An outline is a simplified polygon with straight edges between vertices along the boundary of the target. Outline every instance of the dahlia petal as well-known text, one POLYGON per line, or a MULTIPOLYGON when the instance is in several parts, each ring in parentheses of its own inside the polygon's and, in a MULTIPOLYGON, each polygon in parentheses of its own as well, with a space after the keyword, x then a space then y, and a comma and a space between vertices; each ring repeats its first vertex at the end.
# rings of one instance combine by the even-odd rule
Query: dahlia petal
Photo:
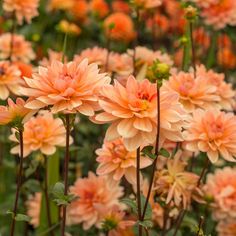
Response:
POLYGON ((150 122, 149 118, 135 118, 135 120, 133 124, 134 127, 139 130, 147 132, 151 132, 153 128, 151 121, 150 122))
POLYGON ((26 103, 25 107, 29 109, 38 109, 42 108, 46 106, 46 104, 42 102, 37 100, 32 100, 34 101, 30 101, 26 103))
POLYGON ((214 151, 210 150, 207 152, 208 159, 209 158, 212 163, 216 163, 218 160, 219 156, 218 151, 214 151))
POLYGON ((56 151, 56 150, 55 146, 47 145, 42 145, 42 147, 40 149, 42 152, 43 153, 46 155, 51 155, 55 153, 56 151))
POLYGON ((117 130, 120 135, 125 138, 129 138, 133 137, 137 134, 138 130, 134 128, 133 124, 134 122, 134 120, 132 119, 125 119, 120 121, 117 127, 117 130))

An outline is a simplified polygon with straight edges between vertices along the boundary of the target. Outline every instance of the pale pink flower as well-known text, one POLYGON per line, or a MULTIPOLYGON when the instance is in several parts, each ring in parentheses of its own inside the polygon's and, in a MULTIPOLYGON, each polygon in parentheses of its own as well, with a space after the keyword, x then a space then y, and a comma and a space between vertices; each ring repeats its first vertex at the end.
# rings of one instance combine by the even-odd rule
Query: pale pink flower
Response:
POLYGON ((236 24, 236 1, 234 0, 203 0, 205 1, 199 0, 191 0, 196 3, 199 8, 200 6, 200 13, 201 15, 204 19, 206 24, 211 26, 218 30, 224 28, 228 25, 235 26, 236 24))
POLYGON ((107 57, 108 52, 106 48, 94 47, 92 48, 88 48, 84 50, 82 50, 79 54, 74 57, 74 61, 78 62, 76 63, 81 63, 83 60, 87 58, 89 63, 95 63, 99 65, 99 67, 104 68, 106 63, 107 57))
POLYGON ((220 112, 220 111, 215 109, 213 110, 205 111, 198 109, 193 112, 193 116, 187 129, 184 133, 185 140, 187 141, 186 145, 186 149, 194 152, 197 151, 206 152, 208 157, 212 163, 217 162, 220 154, 226 161, 235 161, 236 153, 236 116, 231 113, 220 112))
POLYGON ((201 68, 197 66, 196 75, 195 77, 194 72, 183 72, 173 73, 169 80, 164 83, 165 88, 172 90, 178 93, 180 97, 180 101, 184 106, 185 109, 190 112, 197 108, 208 109, 213 107, 217 107, 218 102, 220 102, 220 98, 217 92, 217 87, 213 84, 209 83, 206 77, 201 68))
POLYGON ((35 59, 35 54, 32 49, 31 43, 25 40, 24 36, 15 34, 13 36, 9 33, 5 33, 0 36, 0 59, 5 59, 9 58, 11 50, 11 43, 13 38, 13 44, 11 58, 14 61, 22 61, 26 63, 28 63, 32 60, 35 59))
MULTIPOLYGON (((44 111, 39 113, 36 117, 33 117, 24 124, 23 141, 24 139, 24 157, 28 156, 31 153, 35 151, 39 151, 46 155, 53 155, 56 151, 56 147, 64 147, 66 142, 65 139, 65 135, 66 131, 62 121, 60 118, 53 118, 53 116, 49 111, 44 111)), ((9 139, 14 142, 19 143, 18 139, 16 137, 16 133, 15 129, 12 129, 12 133, 9 139)), ((11 153, 16 154, 20 153, 20 146, 18 145, 11 149, 11 153)), ((72 138, 71 141, 72 143, 72 138)))
POLYGON ((218 232, 218 236, 235 236, 236 234, 236 218, 228 218, 228 219, 220 221, 217 225, 216 230, 218 232))
POLYGON ((180 160, 182 154, 182 150, 178 150, 173 159, 168 159, 166 168, 158 171, 156 171, 154 185, 154 189, 167 204, 172 202, 178 207, 182 207, 186 209, 190 206, 191 200, 193 190, 197 187, 197 183, 199 178, 196 174, 189 172, 185 171, 185 166, 186 168, 187 163, 180 160))
MULTIPOLYGON (((48 57, 44 57, 39 63, 40 66, 46 67, 51 65, 51 64, 54 60, 61 61, 62 61, 63 53, 61 52, 54 51, 51 49, 49 49, 48 52, 48 57)), ((65 57, 64 60, 64 62, 67 62, 67 57, 65 57)))
POLYGON ((216 96, 217 94, 220 98, 220 101, 218 102, 221 108, 227 110, 232 110, 235 103, 235 99, 234 97, 236 94, 234 90, 232 88, 232 84, 225 82, 225 75, 222 73, 217 73, 212 70, 206 70, 205 66, 202 65, 198 67, 198 74, 199 74, 206 79, 208 83, 215 86, 216 88, 216 96))
POLYGON ((121 54, 112 52, 109 54, 108 63, 108 71, 115 73, 118 75, 123 76, 128 76, 132 74, 133 72, 133 58, 126 54, 127 53, 121 54))
MULTIPOLYGON (((157 60, 170 66, 174 65, 173 64, 173 62, 169 55, 160 51, 154 51, 146 47, 141 46, 137 46, 135 49, 135 60, 137 64, 146 64, 149 66, 153 64, 153 62, 157 60)), ((134 54, 134 50, 128 50, 128 55, 129 53, 132 57, 134 54)))
POLYGON ((88 178, 83 178, 77 179, 73 186, 70 187, 70 193, 79 198, 75 200, 67 207, 68 220, 68 224, 76 224, 83 223, 83 229, 87 230, 93 226, 99 227, 99 223, 101 223, 102 218, 103 214, 98 210, 96 206, 98 205, 107 209, 112 207, 115 205, 119 205, 119 199, 123 194, 123 188, 118 185, 118 183, 112 183, 109 181, 107 181, 107 178, 103 176, 97 176, 93 173, 89 171, 88 178))
MULTIPOLYGON (((96 150, 96 153, 98 156, 96 160, 100 163, 97 169, 97 175, 106 175, 110 178, 116 181, 120 181, 123 176, 132 184, 136 183, 136 151, 129 152, 125 147, 122 139, 120 138, 112 141, 104 141, 102 148, 96 150)), ((148 157, 142 156, 140 158, 140 168, 144 168, 151 165, 152 161, 148 157)))
POLYGON ((8 98, 8 105, 6 106, 0 106, 0 125, 6 125, 10 123, 12 123, 14 127, 14 125, 19 125, 19 123, 23 122, 23 123, 27 121, 33 114, 35 111, 25 108, 25 101, 21 98, 17 98, 15 104, 12 99, 8 98))
POLYGON ((72 113, 79 112, 85 115, 90 116, 94 115, 94 111, 99 108, 97 103, 99 90, 106 84, 109 84, 110 78, 105 75, 100 73, 97 64, 88 64, 88 60, 86 59, 79 63, 73 61, 65 64, 58 61, 53 61, 49 67, 39 67, 38 72, 32 75, 32 78, 24 78, 28 87, 21 89, 23 94, 30 97, 30 101, 25 106, 30 108, 39 109, 48 106, 52 106, 51 110, 53 113, 62 112, 68 112, 72 113))
POLYGON ((31 219, 30 222, 31 225, 33 225, 35 229, 36 228, 39 226, 40 219, 40 215, 41 203, 42 196, 41 192, 38 192, 33 195, 32 194, 26 202, 27 214, 31 219))
POLYGON ((213 199, 212 209, 213 211, 213 216, 215 220, 226 220, 231 217, 236 218, 236 168, 230 167, 225 167, 222 169, 217 169, 214 174, 208 174, 206 183, 203 188, 205 195, 213 199))
MULTIPOLYGON (((126 86, 122 86, 119 82, 115 81, 113 85, 106 85, 101 90, 101 96, 99 100, 99 104, 104 111, 94 117, 94 121, 99 123, 112 123, 106 133, 106 140, 112 140, 119 137, 123 137, 124 144, 128 151, 133 151, 142 145, 143 146, 154 143, 156 138, 157 124, 157 93, 156 84, 153 84, 147 80, 139 82, 132 76, 130 76, 127 81, 126 86)), ((160 144, 167 138, 173 141, 181 141, 182 139, 181 130, 186 114, 178 100, 179 98, 177 93, 168 91, 161 88, 160 91, 160 117, 161 115, 160 124, 161 128, 160 139, 160 144)))
POLYGON ((4 0, 3 3, 3 10, 7 12, 11 12, 15 13, 16 18, 18 23, 21 24, 23 23, 23 19, 25 18, 28 24, 29 23, 30 23, 32 18, 38 15, 38 13, 37 9, 39 5, 39 0, 4 0))
POLYGON ((19 89, 23 82, 21 78, 21 72, 16 65, 11 64, 9 61, 0 61, 0 99, 4 100, 8 98, 11 92, 12 93, 17 95, 21 95, 19 93, 19 89))

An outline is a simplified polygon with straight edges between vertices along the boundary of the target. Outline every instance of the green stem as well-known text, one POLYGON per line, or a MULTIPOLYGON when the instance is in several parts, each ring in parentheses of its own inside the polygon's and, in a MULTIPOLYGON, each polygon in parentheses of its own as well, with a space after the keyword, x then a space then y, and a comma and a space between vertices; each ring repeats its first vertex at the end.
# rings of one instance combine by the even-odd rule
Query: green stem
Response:
POLYGON ((68 33, 66 31, 63 42, 63 46, 62 53, 63 51, 62 58, 62 59, 63 64, 65 60, 65 56, 67 47, 68 36, 68 33))
MULTIPOLYGON (((68 193, 68 175, 69 159, 70 157, 69 152, 69 148, 70 130, 70 115, 68 114, 67 113, 65 119, 66 133, 66 150, 64 162, 64 186, 65 184, 64 191, 64 195, 67 195, 68 193)), ((63 209, 62 214, 61 235, 62 236, 66 235, 65 234, 66 216, 66 206, 63 206, 62 209, 63 209)))
POLYGON ((216 56, 215 58, 216 53, 216 49, 218 36, 218 32, 214 32, 211 39, 211 45, 209 50, 207 59, 206 64, 206 66, 208 69, 212 67, 213 65, 214 67, 216 56))
POLYGON ((187 23, 185 37, 186 37, 186 41, 184 45, 184 53, 183 57, 182 68, 184 71, 188 71, 191 59, 190 55, 191 45, 191 38, 190 25, 188 24, 187 23))
MULTIPOLYGON (((137 201, 138 213, 138 220, 141 221, 142 221, 142 215, 141 202, 141 198, 140 181, 140 146, 137 150, 136 159, 136 176, 137 192, 136 197, 137 201)), ((139 225, 139 234, 137 235, 142 236, 142 227, 143 226, 139 225)))
POLYGON ((20 193, 20 189, 22 180, 23 170, 23 130, 21 129, 19 129, 19 135, 20 153, 20 158, 19 171, 17 175, 17 187, 16 192, 14 205, 13 212, 12 222, 11 223, 10 236, 14 236, 15 230, 15 224, 16 220, 15 219, 17 212, 18 202, 20 193))

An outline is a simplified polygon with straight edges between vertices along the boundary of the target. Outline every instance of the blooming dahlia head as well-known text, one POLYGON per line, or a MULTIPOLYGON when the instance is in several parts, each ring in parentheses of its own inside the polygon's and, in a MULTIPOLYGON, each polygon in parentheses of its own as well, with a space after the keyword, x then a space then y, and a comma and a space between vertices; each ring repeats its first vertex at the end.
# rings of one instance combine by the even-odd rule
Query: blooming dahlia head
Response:
POLYGON ((164 83, 165 88, 172 90, 178 93, 180 97, 180 101, 188 112, 192 112, 194 109, 198 108, 207 109, 215 107, 219 107, 217 102, 220 102, 220 98, 217 94, 217 87, 213 84, 209 83, 209 82, 206 78, 206 73, 202 73, 202 68, 197 66, 196 77, 193 72, 183 72, 173 73, 168 81, 164 83))
POLYGON ((16 16, 17 22, 22 25, 24 17, 26 19, 27 23, 30 23, 32 18, 38 15, 38 13, 37 9, 39 5, 39 0, 4 0, 3 5, 3 10, 5 10, 7 12, 14 12, 16 16))
POLYGON ((219 103, 219 107, 222 109, 228 110, 232 110, 234 106, 235 102, 235 98, 234 97, 236 94, 234 90, 232 88, 232 84, 225 82, 225 75, 221 73, 217 73, 212 70, 206 70, 205 66, 202 65, 198 67, 198 74, 202 77, 206 79, 209 84, 214 85, 216 88, 216 95, 218 95, 220 99, 219 103))
MULTIPOLYGON (((112 141, 105 141, 102 148, 96 150, 96 153, 98 156, 96 160, 100 163, 97 169, 97 175, 106 175, 115 181, 120 181, 123 176, 132 184, 136 184, 136 151, 129 152, 125 147, 122 139, 119 138, 112 141)), ((152 161, 147 157, 141 156, 140 163, 140 168, 144 168, 151 165, 152 161)))
POLYGON ((235 236, 236 234, 236 219, 234 218, 228 218, 230 219, 220 221, 217 225, 216 230, 218 232, 218 236, 235 236))
MULTIPOLYGON (((56 60, 58 61, 62 61, 63 55, 63 53, 62 52, 58 52, 51 49, 49 49, 48 52, 48 57, 44 57, 39 63, 39 65, 45 67, 50 66, 52 62, 56 60)), ((67 57, 65 57, 64 60, 64 62, 67 62, 67 57)))
POLYGON ((17 98, 15 104, 12 99, 8 98, 8 105, 6 106, 0 106, 0 125, 6 125, 10 123, 17 125, 18 125, 25 122, 33 115, 34 111, 27 108, 25 108, 25 102, 23 99, 19 98, 17 98))
POLYGON ((193 112, 193 116, 191 120, 189 120, 189 126, 185 132, 184 130, 184 135, 187 142, 186 145, 186 149, 194 152, 197 151, 206 152, 208 157, 212 163, 217 162, 220 154, 226 161, 235 161, 236 153, 236 116, 231 113, 220 112, 220 111, 215 109, 213 110, 205 111, 198 109, 193 112))
MULTIPOLYGON (((156 138, 157 124, 157 93, 156 84, 153 84, 147 80, 144 80, 140 82, 136 80, 132 75, 127 80, 126 86, 122 86, 119 82, 115 81, 114 85, 109 85, 103 86, 100 92, 101 96, 99 100, 99 105, 104 111, 94 117, 94 122, 107 123, 107 122, 112 123, 106 133, 106 140, 113 140, 121 136, 123 138, 124 144, 128 151, 133 151, 139 147, 154 143, 156 138)), ((165 90, 161 88, 160 95, 160 114, 161 118, 160 121, 161 131, 160 135, 161 143, 167 138, 173 141, 182 141, 181 128, 184 123, 184 119, 186 118, 186 114, 178 100, 179 98, 177 93, 165 90)))
POLYGON ((76 61, 78 63, 82 62, 83 60, 87 58, 90 64, 91 63, 95 63, 99 65, 99 67, 104 68, 105 64, 106 64, 107 56, 108 52, 106 48, 94 47, 92 48, 88 48, 84 50, 81 51, 80 54, 79 54, 74 57, 74 61, 76 61))
POLYGON ((83 178, 77 179, 73 186, 70 187, 70 193, 74 195, 78 198, 69 205, 67 209, 68 219, 68 224, 76 224, 83 223, 84 230, 88 230, 90 228, 94 225, 98 226, 102 219, 103 215, 100 210, 96 206, 98 205, 106 209, 111 208, 115 205, 119 205, 119 199, 123 194, 123 188, 118 185, 118 183, 107 181, 107 178, 103 176, 97 176, 93 173, 89 171, 88 178, 83 178))
POLYGON ((85 115, 90 116, 94 115, 94 111, 98 109, 98 105, 97 103, 99 90, 106 84, 109 84, 110 78, 105 75, 100 73, 97 64, 88 64, 88 60, 86 59, 79 63, 72 61, 64 64, 59 61, 53 61, 49 67, 39 67, 38 72, 32 75, 32 78, 25 78, 25 80, 27 87, 21 89, 23 94, 29 97, 30 101, 26 105, 27 108, 38 109, 48 106, 52 106, 51 110, 53 113, 62 112, 67 112, 72 113, 79 112, 85 115))
POLYGON ((109 11, 109 6, 105 0, 92 0, 90 3, 89 8, 90 6, 90 11, 96 16, 101 17, 99 18, 103 18, 108 15, 109 11))
MULTIPOLYGON (((24 124, 23 141, 24 139, 24 157, 28 156, 31 153, 35 151, 40 151, 46 155, 51 155, 55 153, 57 145, 62 147, 65 146, 65 135, 66 131, 62 121, 60 118, 53 118, 53 115, 47 111, 43 111, 35 117, 33 117, 24 124)), ((12 128, 12 133, 9 139, 14 142, 19 143, 18 139, 16 137, 16 131, 12 128)), ((16 154, 20 153, 20 146, 18 145, 11 149, 11 153, 16 154)), ((70 141, 72 143, 72 137, 70 141)))
POLYGON ((41 192, 38 192, 31 196, 30 196, 28 200, 26 201, 27 215, 31 218, 30 223, 35 228, 37 228, 39 225, 40 218, 41 200, 42 196, 41 192))
POLYGON ((21 95, 19 93, 19 89, 22 84, 23 81, 21 79, 21 72, 16 65, 11 64, 9 61, 0 61, 0 99, 4 100, 8 98, 11 92, 12 93, 17 95, 21 95))
POLYGON ((129 42, 133 40, 136 36, 135 30, 134 29, 134 25, 130 16, 121 12, 115 12, 107 17, 104 22, 104 28, 106 36, 113 40, 120 40, 128 43, 129 42))
POLYGON ((218 221, 221 220, 226 220, 230 218, 235 218, 236 220, 236 202, 235 204, 236 198, 236 168, 229 167, 225 167, 222 169, 217 169, 214 174, 208 174, 206 183, 203 188, 205 194, 210 197, 213 198, 213 205, 212 203, 213 211, 213 215, 214 219, 218 221))
POLYGON ((28 63, 32 60, 35 59, 35 54, 32 49, 30 42, 26 41, 24 37, 25 36, 14 34, 13 37, 13 47, 11 50, 12 35, 9 33, 5 33, 0 36, 0 59, 5 59, 9 58, 12 49, 12 53, 11 58, 13 61, 22 61, 26 63, 28 63))
POLYGON ((220 29, 224 28, 228 25, 235 26, 236 24, 236 1, 234 0, 204 0, 206 1, 198 0, 191 0, 194 1, 200 8, 201 15, 205 20, 206 24, 213 26, 216 29, 220 29))
POLYGON ((154 189, 163 199, 168 204, 174 202, 175 206, 180 207, 182 206, 185 210, 188 208, 191 202, 191 198, 193 190, 197 187, 199 177, 193 173, 185 171, 186 163, 180 160, 182 153, 180 149, 175 155, 173 159, 168 159, 166 169, 163 169, 156 172, 155 176, 154 185, 154 189))

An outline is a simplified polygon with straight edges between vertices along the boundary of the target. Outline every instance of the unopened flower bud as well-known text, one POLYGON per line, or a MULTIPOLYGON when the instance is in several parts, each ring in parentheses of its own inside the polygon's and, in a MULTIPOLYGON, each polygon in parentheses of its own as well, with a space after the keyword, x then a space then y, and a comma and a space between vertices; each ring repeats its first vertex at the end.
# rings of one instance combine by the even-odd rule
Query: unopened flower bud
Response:
POLYGON ((189 5, 186 9, 185 7, 185 16, 187 20, 195 20, 197 16, 197 9, 194 7, 190 5, 190 7, 189 5))

